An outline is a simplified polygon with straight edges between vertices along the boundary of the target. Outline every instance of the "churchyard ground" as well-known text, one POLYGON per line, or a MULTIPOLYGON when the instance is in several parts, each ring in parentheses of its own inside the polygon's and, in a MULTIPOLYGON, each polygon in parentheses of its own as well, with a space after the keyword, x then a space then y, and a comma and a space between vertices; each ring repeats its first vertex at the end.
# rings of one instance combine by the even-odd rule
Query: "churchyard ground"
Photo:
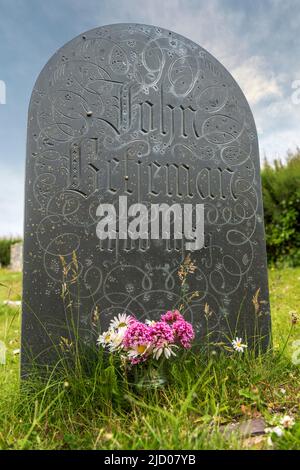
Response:
POLYGON ((25 388, 20 392, 19 372, 20 316, 19 307, 3 305, 5 300, 20 300, 21 275, 2 269, 0 273, 0 339, 7 347, 6 364, 0 365, 0 449, 241 449, 271 449, 300 449, 300 369, 299 358, 300 322, 296 320, 300 303, 300 268, 270 269, 269 273, 273 334, 273 351, 262 357, 253 357, 251 353, 204 357, 188 354, 183 366, 179 358, 172 363, 170 381, 165 388, 149 393, 135 393, 118 379, 113 363, 103 366, 101 357, 90 375, 74 375, 52 379, 47 384, 37 386, 31 390, 25 388), (285 414, 295 419, 295 425, 280 437, 273 436, 271 442, 266 434, 249 437, 239 431, 229 432, 227 425, 248 420, 265 420, 265 426, 274 427, 285 414))

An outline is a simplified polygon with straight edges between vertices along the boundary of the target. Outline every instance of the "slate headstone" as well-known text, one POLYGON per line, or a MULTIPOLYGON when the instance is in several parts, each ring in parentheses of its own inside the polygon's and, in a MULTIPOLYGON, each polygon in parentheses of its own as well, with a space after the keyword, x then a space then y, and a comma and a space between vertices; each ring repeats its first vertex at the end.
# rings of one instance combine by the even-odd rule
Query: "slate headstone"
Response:
POLYGON ((34 87, 29 110, 27 150, 22 345, 22 363, 24 372, 34 359, 43 364, 51 364, 53 351, 62 341, 67 348, 72 342, 71 325, 78 327, 82 342, 93 345, 99 329, 105 328, 114 315, 125 312, 141 319, 158 317, 163 312, 178 307, 193 324, 200 343, 228 343, 237 335, 251 346, 257 343, 265 350, 269 341, 270 323, 265 242, 257 134, 252 114, 244 95, 228 71, 204 49, 182 36, 158 27, 135 24, 116 24, 94 29, 75 38, 54 54, 41 73, 34 87), (190 204, 194 212, 197 204, 204 206, 204 238, 193 252, 185 237, 175 239, 174 231, 184 229, 171 224, 170 239, 124 239, 124 227, 116 226, 115 239, 99 240, 97 230, 99 219, 98 204, 114 204, 119 221, 123 220, 117 209, 123 197, 129 207, 136 202, 148 207, 154 204, 178 204, 183 211, 184 204, 190 204))

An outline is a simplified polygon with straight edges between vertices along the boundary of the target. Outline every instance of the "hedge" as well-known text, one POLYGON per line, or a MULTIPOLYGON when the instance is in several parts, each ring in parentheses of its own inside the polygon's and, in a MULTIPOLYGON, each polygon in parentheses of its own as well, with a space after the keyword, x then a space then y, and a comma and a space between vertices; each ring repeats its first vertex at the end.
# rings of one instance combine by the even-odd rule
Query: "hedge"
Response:
POLYGON ((293 154, 289 154, 284 163, 277 159, 272 166, 266 162, 262 170, 262 180, 266 238, 268 258, 270 264, 293 266, 300 265, 300 148, 293 154))
POLYGON ((11 245, 21 241, 20 239, 10 238, 4 238, 0 239, 0 266, 7 267, 10 263, 10 253, 11 245))

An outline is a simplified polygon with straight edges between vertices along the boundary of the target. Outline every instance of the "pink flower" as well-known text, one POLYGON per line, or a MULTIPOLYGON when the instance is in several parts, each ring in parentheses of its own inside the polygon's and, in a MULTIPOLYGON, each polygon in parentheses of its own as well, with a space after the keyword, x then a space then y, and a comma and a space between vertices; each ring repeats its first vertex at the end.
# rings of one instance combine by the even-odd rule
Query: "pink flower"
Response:
POLYGON ((151 344, 150 327, 138 321, 134 320, 134 321, 130 323, 124 335, 123 343, 124 347, 128 350, 128 358, 132 364, 137 364, 146 360, 148 356, 149 350, 151 344))
POLYGON ((128 355, 128 358, 131 364, 134 365, 139 364, 146 361, 148 357, 146 354, 140 354, 136 353, 136 354, 133 353, 128 355))
POLYGON ((145 345, 149 343, 151 339, 150 334, 150 327, 134 319, 129 325, 125 333, 123 343, 126 348, 132 348, 132 347, 145 345))
POLYGON ((159 347, 164 344, 168 343, 174 343, 174 334, 172 329, 170 325, 163 321, 159 321, 154 324, 155 325, 150 326, 150 333, 152 346, 157 347, 159 347))
POLYGON ((173 311, 168 311, 163 315, 161 316, 161 320, 168 323, 172 323, 179 320, 184 320, 184 318, 177 309, 173 311))
POLYGON ((191 347, 191 343, 195 336, 195 334, 192 325, 183 319, 181 320, 182 319, 175 321, 172 325, 173 330, 174 332, 175 338, 185 349, 189 349, 191 347))
POLYGON ((159 321, 154 323, 151 327, 151 347, 153 356, 157 361, 163 354, 166 358, 170 358, 171 354, 175 356, 174 350, 172 349, 176 347, 174 343, 175 339, 172 327, 167 323, 163 321, 159 321))

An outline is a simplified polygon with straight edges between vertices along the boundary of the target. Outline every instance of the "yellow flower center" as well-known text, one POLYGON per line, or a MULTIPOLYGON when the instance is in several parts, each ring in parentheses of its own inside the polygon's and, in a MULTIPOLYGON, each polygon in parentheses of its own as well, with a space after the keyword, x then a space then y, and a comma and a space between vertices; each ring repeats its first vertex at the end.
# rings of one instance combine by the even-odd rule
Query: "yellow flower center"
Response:
POLYGON ((146 345, 138 345, 137 347, 137 351, 139 354, 143 354, 145 351, 147 347, 146 345))
POLYGON ((124 322, 120 322, 122 323, 119 323, 118 327, 121 328, 125 327, 128 325, 124 322))

